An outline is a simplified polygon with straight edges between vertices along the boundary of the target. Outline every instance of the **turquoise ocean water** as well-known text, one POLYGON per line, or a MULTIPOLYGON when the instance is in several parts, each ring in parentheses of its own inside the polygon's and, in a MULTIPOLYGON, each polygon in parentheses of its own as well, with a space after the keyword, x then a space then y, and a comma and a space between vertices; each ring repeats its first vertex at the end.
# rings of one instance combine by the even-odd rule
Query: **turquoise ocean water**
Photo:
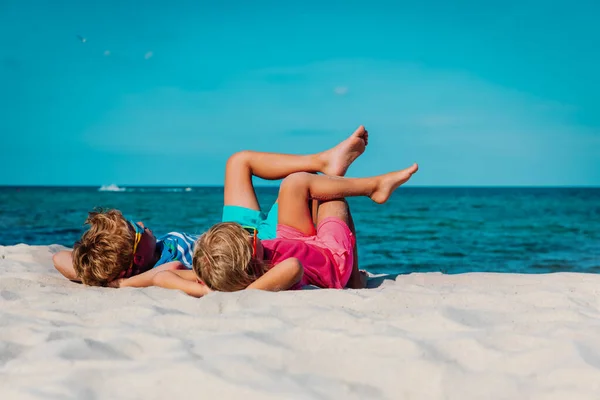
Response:
MULTIPOLYGON (((376 273, 399 273, 433 271, 456 273, 475 271, 535 273, 569 271, 600 273, 600 188, 427 188, 407 187, 399 189, 388 203, 379 206, 366 199, 349 199, 356 225, 361 267, 376 273)), ((23 243, 34 245, 62 244, 69 247, 81 235, 87 211, 97 207, 114 207, 151 227, 157 236, 168 231, 201 232, 220 219, 223 189, 218 187, 166 188, 130 187, 121 192, 99 191, 97 187, 0 187, 0 245, 23 243)), ((277 194, 277 188, 260 188, 256 190, 264 207, 270 206, 277 194)))

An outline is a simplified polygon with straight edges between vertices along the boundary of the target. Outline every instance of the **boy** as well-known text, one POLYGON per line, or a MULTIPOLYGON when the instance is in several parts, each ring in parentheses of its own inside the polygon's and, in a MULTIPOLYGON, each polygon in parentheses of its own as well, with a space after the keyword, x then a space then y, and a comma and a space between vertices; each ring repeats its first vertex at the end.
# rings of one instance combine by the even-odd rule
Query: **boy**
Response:
MULTIPOLYGON (((165 257, 159 255, 162 237, 157 243, 152 233, 141 224, 128 221, 116 210, 111 210, 111 214, 101 213, 91 213, 87 221, 91 226, 74 248, 73 254, 68 251, 59 252, 53 258, 55 266, 64 276, 72 280, 81 279, 85 284, 99 286, 150 286, 156 273, 166 270, 176 270, 191 267, 191 245, 187 245, 181 253, 165 257)), ((337 175, 343 175, 349 166, 364 150, 368 134, 361 125, 351 136, 333 148, 323 152, 309 155, 296 155, 252 152, 248 151, 239 153, 231 157, 228 162, 225 189, 225 206, 223 210, 223 220, 236 220, 260 226, 260 239, 271 239, 275 237, 275 229, 277 221, 277 202, 266 216, 260 212, 251 179, 253 175, 268 179, 280 179, 294 172, 303 171, 337 175), (244 193, 244 199, 249 189, 252 193, 255 202, 250 204, 236 202, 237 193, 244 193), (261 159, 261 164, 251 165, 247 162, 251 159, 261 159)), ((166 236, 180 235, 190 239, 190 235, 172 233, 166 236)), ((179 271, 178 274, 186 276, 185 271, 179 271)))
POLYGON ((111 209, 107 210, 97 210, 89 213, 85 223, 91 226, 75 244, 73 251, 62 251, 55 254, 53 260, 56 269, 69 279, 93 286, 107 286, 117 278, 126 278, 146 272, 157 266, 161 266, 160 270, 191 268, 193 245, 197 237, 183 233, 172 232, 157 239, 151 230, 145 227, 143 223, 127 220, 119 210, 111 209))

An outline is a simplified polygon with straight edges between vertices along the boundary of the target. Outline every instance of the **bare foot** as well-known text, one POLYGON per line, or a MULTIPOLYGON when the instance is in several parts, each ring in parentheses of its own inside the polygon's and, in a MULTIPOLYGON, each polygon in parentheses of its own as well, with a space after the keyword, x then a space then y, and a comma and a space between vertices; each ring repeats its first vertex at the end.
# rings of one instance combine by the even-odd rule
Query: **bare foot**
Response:
POLYGON ((324 163, 324 166, 321 172, 328 175, 335 176, 344 176, 349 167, 365 150, 365 148, 368 143, 368 131, 361 125, 352 135, 333 148, 320 154, 324 163))
POLYGON ((377 177, 378 181, 376 188, 370 196, 373 201, 381 204, 386 202, 394 191, 401 185, 408 181, 414 173, 416 173, 418 169, 418 165, 415 163, 410 167, 403 170, 393 172, 377 177))

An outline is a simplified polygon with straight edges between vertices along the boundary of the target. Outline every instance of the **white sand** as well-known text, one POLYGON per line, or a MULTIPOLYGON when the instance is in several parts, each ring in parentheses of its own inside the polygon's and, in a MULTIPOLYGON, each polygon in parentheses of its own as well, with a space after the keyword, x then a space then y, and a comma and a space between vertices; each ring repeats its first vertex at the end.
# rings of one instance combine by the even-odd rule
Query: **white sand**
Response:
POLYGON ((52 267, 51 254, 60 248, 20 246, 0 247, 0 399, 87 399, 246 398, 269 399, 297 398, 376 399, 600 399, 600 276, 579 274, 527 275, 499 274, 411 274, 388 280, 372 279, 370 285, 380 287, 359 291, 310 290, 279 293, 248 291, 231 294, 216 293, 202 299, 190 298, 179 292, 156 288, 138 289, 87 288, 64 280, 52 267))

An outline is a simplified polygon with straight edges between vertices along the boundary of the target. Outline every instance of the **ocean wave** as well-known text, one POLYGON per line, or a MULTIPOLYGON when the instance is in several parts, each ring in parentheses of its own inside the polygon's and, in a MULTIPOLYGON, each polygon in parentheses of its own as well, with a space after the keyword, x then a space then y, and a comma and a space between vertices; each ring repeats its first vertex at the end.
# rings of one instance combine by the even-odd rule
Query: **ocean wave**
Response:
POLYGON ((194 190, 190 187, 128 187, 120 187, 114 183, 109 185, 103 185, 97 190, 103 192, 164 192, 191 192, 194 190))
POLYGON ((126 191, 126 188, 122 188, 118 186, 115 184, 111 184, 109 185, 103 185, 97 190, 99 191, 118 192, 122 192, 126 191))

